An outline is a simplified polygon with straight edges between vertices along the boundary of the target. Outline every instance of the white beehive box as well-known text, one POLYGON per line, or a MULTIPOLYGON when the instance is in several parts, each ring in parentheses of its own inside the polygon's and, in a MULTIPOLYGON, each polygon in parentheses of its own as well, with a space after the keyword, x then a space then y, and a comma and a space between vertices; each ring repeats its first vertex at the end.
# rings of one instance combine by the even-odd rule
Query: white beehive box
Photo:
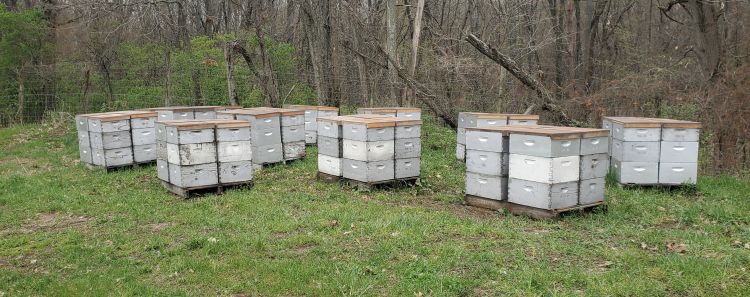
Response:
MULTIPOLYGON (((508 201, 512 203, 543 209, 559 209, 571 207, 578 204, 578 181, 567 182, 563 183, 545 183, 513 178, 513 172, 515 168, 511 167, 511 177, 509 178, 508 193, 508 201)), ((511 153, 511 161, 513 155, 511 153)))
MULTIPOLYGON (((130 118, 128 114, 122 113, 106 113, 86 116, 88 127, 88 137, 90 145, 91 164, 106 167, 112 167, 133 164, 133 159, 132 140, 130 132, 130 118)), ((83 157, 88 159, 88 155, 83 153, 83 157)), ((79 136, 79 144, 81 140, 79 136)))
POLYGON ((467 171, 466 174, 466 194, 494 200, 506 200, 508 187, 507 188, 508 178, 494 175, 485 175, 467 171))
POLYGON ((343 177, 353 180, 364 182, 377 182, 393 180, 395 177, 395 164, 393 159, 380 161, 369 161, 371 162, 354 160, 344 158, 342 164, 343 168, 342 173, 343 177))
POLYGON ((284 154, 281 133, 281 113, 276 109, 260 107, 262 108, 253 108, 229 111, 235 114, 235 119, 246 121, 251 124, 251 131, 253 158, 253 163, 259 165, 284 161, 284 154))

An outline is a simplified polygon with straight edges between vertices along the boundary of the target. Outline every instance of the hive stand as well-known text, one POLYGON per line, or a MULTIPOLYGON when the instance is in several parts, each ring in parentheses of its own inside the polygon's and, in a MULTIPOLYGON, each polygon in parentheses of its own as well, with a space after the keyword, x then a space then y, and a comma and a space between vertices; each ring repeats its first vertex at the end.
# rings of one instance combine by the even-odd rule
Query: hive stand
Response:
POLYGON ((571 213, 577 211, 586 212, 590 212, 596 209, 606 210, 607 206, 603 201, 595 203, 559 209, 543 209, 511 203, 511 202, 489 199, 471 195, 465 195, 465 203, 470 206, 493 210, 503 210, 515 215, 526 215, 536 220, 549 219, 559 219, 562 215, 571 213))

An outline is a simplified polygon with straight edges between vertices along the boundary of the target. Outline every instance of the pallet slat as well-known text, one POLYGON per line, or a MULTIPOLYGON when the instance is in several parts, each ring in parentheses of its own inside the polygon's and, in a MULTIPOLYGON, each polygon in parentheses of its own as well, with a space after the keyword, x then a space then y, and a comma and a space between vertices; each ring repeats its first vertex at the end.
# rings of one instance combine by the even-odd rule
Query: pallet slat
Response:
POLYGON ((575 211, 583 211, 587 212, 597 208, 602 208, 606 209, 606 204, 603 202, 599 202, 583 205, 579 205, 572 207, 561 209, 552 209, 550 210, 537 208, 521 205, 505 201, 494 200, 466 194, 465 199, 466 204, 475 207, 493 210, 505 210, 515 215, 526 215, 536 220, 547 219, 559 219, 561 215, 575 211))

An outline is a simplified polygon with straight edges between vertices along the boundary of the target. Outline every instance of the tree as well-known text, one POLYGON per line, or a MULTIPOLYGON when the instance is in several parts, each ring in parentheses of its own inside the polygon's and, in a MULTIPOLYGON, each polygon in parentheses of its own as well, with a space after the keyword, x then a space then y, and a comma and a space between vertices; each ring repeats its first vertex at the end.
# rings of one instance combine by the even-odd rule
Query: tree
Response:
POLYGON ((3 4, 0 4, 0 53, 0 71, 4 72, 1 76, 13 76, 16 82, 18 91, 17 96, 16 117, 19 124, 24 122, 25 93, 26 89, 24 78, 26 68, 40 58, 44 51, 47 31, 47 24, 43 18, 43 13, 37 9, 14 12, 8 11, 3 4))

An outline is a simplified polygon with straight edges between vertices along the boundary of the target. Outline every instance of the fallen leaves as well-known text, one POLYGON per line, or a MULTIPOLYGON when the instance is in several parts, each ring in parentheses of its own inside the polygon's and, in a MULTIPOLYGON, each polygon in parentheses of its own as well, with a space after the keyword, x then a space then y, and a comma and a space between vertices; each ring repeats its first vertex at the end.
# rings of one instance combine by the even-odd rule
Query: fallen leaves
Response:
POLYGON ((684 243, 678 243, 670 241, 667 241, 666 245, 667 251, 674 253, 681 254, 681 255, 686 253, 687 251, 687 245, 684 243))

